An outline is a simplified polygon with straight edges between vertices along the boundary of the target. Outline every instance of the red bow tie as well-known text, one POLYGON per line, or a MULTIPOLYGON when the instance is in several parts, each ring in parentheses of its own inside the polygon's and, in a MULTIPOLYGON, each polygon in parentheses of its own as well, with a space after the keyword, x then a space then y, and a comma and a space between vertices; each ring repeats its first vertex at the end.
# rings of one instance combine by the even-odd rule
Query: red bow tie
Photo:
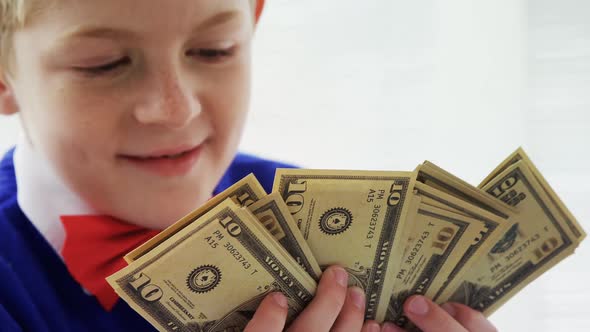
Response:
POLYGON ((61 216, 61 220, 64 227, 66 236, 62 251, 62 255, 69 272, 82 287, 95 296, 105 310, 110 311, 118 300, 118 296, 104 278, 128 265, 122 257, 160 232, 123 222, 107 216, 61 216))

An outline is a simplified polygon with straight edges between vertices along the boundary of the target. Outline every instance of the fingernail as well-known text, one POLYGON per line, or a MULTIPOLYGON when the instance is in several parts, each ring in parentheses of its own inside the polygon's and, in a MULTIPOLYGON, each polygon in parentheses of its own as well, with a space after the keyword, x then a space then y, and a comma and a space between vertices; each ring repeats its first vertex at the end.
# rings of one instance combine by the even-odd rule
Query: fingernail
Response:
POLYGON ((441 304, 441 308, 447 312, 451 317, 455 317, 456 315, 456 311, 455 307, 451 304, 450 303, 446 303, 442 305, 441 304))
POLYGON ((482 314, 482 319, 483 319, 481 327, 486 329, 484 330, 491 331, 497 331, 496 327, 487 319, 482 314))
POLYGON ((336 267, 332 269, 332 270, 334 274, 334 278, 335 278, 337 283, 343 287, 347 287, 348 283, 348 274, 343 268, 339 267, 336 267))
POLYGON ((409 305, 408 306, 408 311, 409 311, 414 314, 419 315, 423 315, 427 314, 429 310, 429 306, 425 299, 421 296, 414 296, 410 301, 409 305))
POLYGON ((272 294, 274 300, 280 307, 284 308, 288 308, 288 305, 286 297, 281 293, 280 292, 276 292, 272 294))
POLYGON ((369 324, 368 322, 367 330, 370 332, 380 332, 380 327, 378 323, 374 322, 370 322, 369 324))
POLYGON ((360 310, 364 309, 365 303, 365 295, 362 289, 361 289, 357 287, 352 287, 350 290, 350 296, 352 301, 355 306, 356 307, 360 310))
POLYGON ((385 322, 381 331, 382 332, 395 332, 400 330, 392 323, 388 322, 385 322))
POLYGON ((497 330, 494 326, 481 312, 477 312, 475 318, 472 319, 477 322, 476 324, 481 327, 482 330, 488 331, 495 331, 497 330))

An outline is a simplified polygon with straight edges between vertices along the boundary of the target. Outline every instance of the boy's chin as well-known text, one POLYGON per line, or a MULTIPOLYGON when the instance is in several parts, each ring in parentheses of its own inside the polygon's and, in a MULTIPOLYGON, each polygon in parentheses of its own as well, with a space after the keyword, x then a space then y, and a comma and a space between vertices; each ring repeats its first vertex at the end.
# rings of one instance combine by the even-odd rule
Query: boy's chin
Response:
POLYGON ((159 230, 164 229, 173 224, 205 203, 211 197, 209 196, 193 200, 179 199, 175 199, 169 195, 163 195, 164 198, 155 200, 146 200, 133 207, 129 205, 120 207, 120 211, 113 213, 117 218, 129 223, 146 228, 159 230))
POLYGON ((135 225, 151 229, 162 230, 173 224, 194 210, 194 208, 189 210, 184 213, 177 213, 179 212, 166 214, 167 213, 143 213, 135 214, 130 218, 126 221, 135 225))

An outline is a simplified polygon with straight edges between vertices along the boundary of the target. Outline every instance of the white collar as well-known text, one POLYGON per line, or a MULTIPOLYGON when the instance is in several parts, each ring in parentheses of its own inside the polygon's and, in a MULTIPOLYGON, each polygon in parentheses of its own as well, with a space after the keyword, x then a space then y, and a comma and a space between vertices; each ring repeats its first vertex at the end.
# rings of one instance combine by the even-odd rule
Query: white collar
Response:
POLYGON ((72 215, 93 214, 92 209, 71 190, 65 184, 57 174, 45 156, 34 149, 24 135, 21 135, 14 152, 13 158, 17 187, 17 200, 20 207, 26 216, 54 249, 58 255, 61 255, 65 234, 63 226, 60 220, 60 215, 72 215))

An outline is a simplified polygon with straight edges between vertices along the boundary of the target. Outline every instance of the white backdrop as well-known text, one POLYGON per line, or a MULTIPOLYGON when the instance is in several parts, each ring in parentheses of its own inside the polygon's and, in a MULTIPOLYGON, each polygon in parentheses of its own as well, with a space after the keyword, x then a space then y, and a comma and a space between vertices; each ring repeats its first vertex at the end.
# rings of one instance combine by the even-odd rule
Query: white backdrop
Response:
MULTIPOLYGON (((425 159, 431 160, 475 185, 517 146, 523 146, 586 230, 590 232, 590 210, 586 199, 590 196, 590 156, 586 147, 590 141, 590 2, 583 0, 490 0, 486 1, 452 0, 397 1, 389 0, 270 0, 256 35, 252 109, 241 150, 314 168, 410 170, 425 159)), ((590 331, 590 315, 586 304, 590 294, 590 246, 587 240, 577 253, 540 278, 491 317, 501 331, 590 331)), ((16 119, 0 119, 0 151, 15 143, 18 128, 16 119)))

